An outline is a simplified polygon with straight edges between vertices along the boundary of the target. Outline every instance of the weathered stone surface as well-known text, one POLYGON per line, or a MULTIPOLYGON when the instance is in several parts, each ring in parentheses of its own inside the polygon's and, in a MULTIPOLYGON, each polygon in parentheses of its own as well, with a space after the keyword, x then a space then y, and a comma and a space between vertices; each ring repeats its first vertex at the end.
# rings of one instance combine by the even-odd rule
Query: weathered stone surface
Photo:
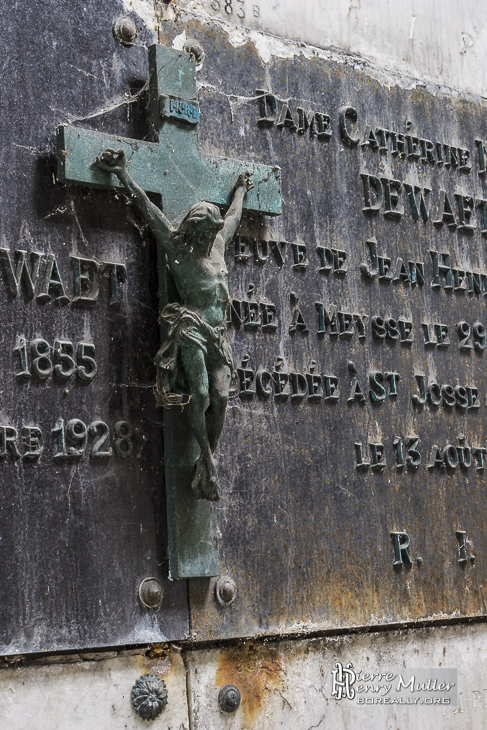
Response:
MULTIPOLYGON (((223 34, 227 34, 234 46, 241 46, 247 37, 254 42, 264 63, 275 57, 290 57, 301 50, 290 39, 323 48, 339 49, 359 60, 368 60, 383 68, 409 75, 421 80, 480 94, 485 92, 484 70, 487 61, 485 47, 486 8, 481 0, 468 0, 462 4, 461 13, 455 0, 445 0, 440 9, 435 5, 409 0, 394 5, 386 0, 338 2, 331 7, 325 4, 310 3, 302 4, 286 0, 271 3, 255 0, 175 0, 162 10, 164 17, 173 17, 183 9, 182 18, 203 17, 209 22, 219 24, 223 34)), ((126 0, 126 7, 136 7, 149 18, 154 17, 150 0, 126 0)))
POLYGON ((132 709, 130 697, 132 688, 137 679, 147 673, 155 674, 166 683, 168 694, 168 705, 152 725, 177 730, 189 730, 188 712, 186 696, 185 670, 180 652, 174 650, 156 659, 147 658, 144 654, 93 659, 70 662, 64 656, 57 665, 43 664, 0 669, 0 726, 14 730, 61 730, 68 726, 74 730, 88 730, 101 727, 105 730, 135 730, 148 725, 132 709))
POLYGON ((199 730, 230 728, 234 730, 273 730, 292 727, 296 730, 310 730, 313 726, 343 728, 360 726, 367 730, 375 730, 378 726, 392 729, 413 727, 426 730, 439 723, 446 730, 479 730, 484 727, 487 636, 485 624, 470 624, 309 639, 284 640, 279 642, 243 642, 209 650, 189 650, 184 653, 184 664, 179 650, 162 651, 153 659, 140 655, 126 656, 84 655, 38 660, 27 665, 0 669, 0 723, 10 730, 62 730, 67 725, 75 730, 88 730, 100 726, 109 730, 142 728, 147 724, 136 716, 130 705, 130 691, 136 680, 145 673, 155 673, 163 679, 168 689, 168 705, 154 725, 175 730, 188 730, 188 701, 192 711, 192 729, 199 730), (359 704, 356 698, 378 696, 374 693, 357 693, 353 701, 344 697, 339 701, 332 696, 332 671, 338 662, 345 666, 351 663, 355 672, 377 673, 412 668, 453 668, 457 670, 459 704, 439 707, 359 704), (221 687, 229 683, 237 686, 243 699, 236 713, 222 713, 217 702, 221 687))
MULTIPOLYGON (((309 640, 261 643, 243 642, 226 648, 192 652, 188 655, 191 701, 194 729, 273 730, 280 728, 303 730, 320 727, 341 730, 360 727, 364 730, 411 728, 429 730, 438 725, 444 730, 481 730, 484 726, 486 708, 485 685, 487 679, 485 659, 487 636, 485 625, 440 627, 379 633, 369 633, 309 640), (338 661, 344 668, 349 662, 356 673, 385 673, 392 669, 406 672, 406 668, 457 668, 458 688, 458 705, 427 706, 418 702, 415 706, 357 704, 359 698, 388 697, 391 693, 357 692, 358 681, 352 685, 356 692, 353 701, 344 697, 339 700, 332 696, 332 671, 338 661), (221 712, 217 700, 220 688, 229 682, 239 688, 242 698, 240 708, 232 714, 221 712)), ((407 694, 424 700, 420 693, 411 693, 408 689, 407 694)))

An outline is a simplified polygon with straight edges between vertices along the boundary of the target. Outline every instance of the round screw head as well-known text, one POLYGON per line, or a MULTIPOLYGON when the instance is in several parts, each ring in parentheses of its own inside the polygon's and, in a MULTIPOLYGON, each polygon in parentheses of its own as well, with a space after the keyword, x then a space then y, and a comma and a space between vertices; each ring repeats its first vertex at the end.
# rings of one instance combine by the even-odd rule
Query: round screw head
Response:
POLYGON ((218 700, 221 710, 228 713, 235 712, 239 707, 241 700, 241 696, 237 687, 231 684, 227 684, 219 691, 218 700))
POLYGON ((221 598, 226 602, 230 601, 234 598, 235 594, 235 585, 232 581, 226 580, 222 585, 220 591, 221 598))
POLYGON ((229 576, 224 575, 218 578, 215 588, 216 599, 220 605, 226 607, 232 604, 235 600, 237 593, 237 587, 235 581, 229 576))
POLYGON ((115 23, 113 27, 113 33, 117 41, 126 46, 132 46, 135 42, 138 35, 138 31, 134 21, 128 17, 121 16, 115 23))
POLYGON ((144 605, 149 608, 158 608, 161 604, 164 596, 164 592, 162 584, 157 578, 149 577, 142 581, 139 587, 139 598, 144 605))
POLYGON ((197 40, 189 38, 191 39, 187 39, 184 45, 184 50, 194 57, 195 63, 195 70, 197 71, 201 70, 205 56, 204 50, 201 44, 197 40))

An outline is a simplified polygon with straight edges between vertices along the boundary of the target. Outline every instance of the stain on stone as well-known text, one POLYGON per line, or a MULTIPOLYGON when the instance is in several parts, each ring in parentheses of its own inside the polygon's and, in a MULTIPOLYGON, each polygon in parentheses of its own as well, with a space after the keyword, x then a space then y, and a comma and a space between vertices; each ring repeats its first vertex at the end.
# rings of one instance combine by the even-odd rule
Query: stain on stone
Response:
POLYGON ((256 645, 251 642, 243 642, 235 646, 221 651, 219 656, 215 682, 218 687, 222 687, 226 684, 233 684, 238 687, 242 698, 240 709, 245 724, 241 728, 254 727, 255 720, 266 704, 272 692, 283 688, 285 679, 285 673, 278 650, 274 647, 256 645))

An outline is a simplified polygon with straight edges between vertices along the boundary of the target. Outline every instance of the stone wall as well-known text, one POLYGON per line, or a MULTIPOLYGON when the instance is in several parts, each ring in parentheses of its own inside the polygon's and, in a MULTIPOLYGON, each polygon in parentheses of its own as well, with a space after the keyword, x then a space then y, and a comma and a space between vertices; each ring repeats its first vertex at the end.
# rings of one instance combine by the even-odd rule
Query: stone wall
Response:
MULTIPOLYGON (((0 666, 0 730, 93 730, 135 730, 149 725, 134 714, 129 695, 136 679, 147 673, 155 673, 167 683, 169 701, 166 710, 151 726, 167 730, 276 730, 280 728, 296 730, 360 728, 364 730, 432 730, 479 730, 485 726, 487 674, 487 625, 481 621, 443 625, 436 620, 426 627, 322 635, 301 633, 295 638, 272 636, 265 639, 214 641, 209 645, 167 644, 89 653, 9 656, 0 666), (375 704, 371 706, 346 698, 332 698, 332 672, 337 662, 344 666, 352 662, 355 670, 372 673, 403 668, 455 668, 458 673, 458 705, 437 707, 375 704), (220 711, 217 693, 226 683, 236 684, 242 694, 241 706, 233 715, 220 711)), ((383 85, 398 83, 404 87, 426 86, 434 94, 449 89, 457 96, 485 95, 487 59, 487 8, 483 0, 465 0, 460 7, 457 2, 428 3, 417 0, 339 0, 335 3, 252 0, 178 0, 156 3, 149 0, 122 0, 119 11, 132 13, 149 32, 147 44, 158 34, 161 39, 181 49, 185 32, 169 39, 168 23, 205 22, 237 48, 249 42, 254 46, 264 68, 272 58, 312 57, 318 51, 321 57, 370 69, 383 85)), ((166 591, 172 602, 186 607, 186 594, 181 586, 167 584, 166 591)), ((136 636, 142 642, 153 627, 148 619, 136 636)), ((202 616, 219 609, 203 605, 202 616)), ((170 636, 177 634, 168 618, 170 636)))

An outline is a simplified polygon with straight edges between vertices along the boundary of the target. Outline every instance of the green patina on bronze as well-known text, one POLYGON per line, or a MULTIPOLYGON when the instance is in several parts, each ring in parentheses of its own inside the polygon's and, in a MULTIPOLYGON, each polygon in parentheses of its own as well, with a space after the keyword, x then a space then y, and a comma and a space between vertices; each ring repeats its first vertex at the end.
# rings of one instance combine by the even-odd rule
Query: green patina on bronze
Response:
POLYGON ((117 176, 149 225, 159 246, 167 256, 168 266, 181 301, 167 304, 161 312, 160 319, 166 330, 166 338, 156 356, 157 376, 157 389, 162 405, 183 405, 184 399, 174 394, 187 393, 188 415, 192 432, 201 450, 191 487, 195 497, 215 501, 220 499, 220 490, 213 453, 218 443, 224 421, 231 379, 234 372, 232 353, 225 337, 226 312, 229 300, 225 252, 235 233, 241 218, 243 203, 247 193, 253 186, 250 175, 243 173, 238 178, 229 210, 222 220, 219 208, 210 203, 200 202, 192 206, 179 224, 171 224, 164 214, 148 197, 127 172, 124 150, 106 149, 97 160, 98 167, 117 176))
POLYGON ((214 503, 221 496, 213 454, 223 426, 233 365, 232 355, 225 337, 225 314, 228 301, 227 272, 224 257, 226 248, 238 226, 243 208, 274 215, 281 214, 280 168, 200 155, 196 122, 166 115, 167 97, 196 105, 195 61, 193 55, 159 46, 149 48, 150 88, 150 123, 153 142, 146 142, 65 126, 57 128, 59 181, 112 189, 122 186, 130 194, 155 236, 160 254, 158 263, 163 343, 156 356, 158 391, 163 402, 188 403, 188 408, 164 409, 164 431, 170 574, 176 578, 217 575, 219 570, 214 503), (166 255, 168 265, 181 301, 166 303, 166 255), (162 194, 164 213, 150 201, 145 192, 162 194), (216 205, 230 206, 223 219, 216 205))

